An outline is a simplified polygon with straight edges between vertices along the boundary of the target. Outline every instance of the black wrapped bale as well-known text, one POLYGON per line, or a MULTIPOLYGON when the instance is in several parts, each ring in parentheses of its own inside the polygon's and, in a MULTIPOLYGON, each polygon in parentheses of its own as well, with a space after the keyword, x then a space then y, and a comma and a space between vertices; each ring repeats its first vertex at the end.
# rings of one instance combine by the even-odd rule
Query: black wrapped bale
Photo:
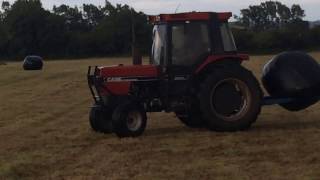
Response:
POLYGON ((271 96, 280 98, 287 97, 296 98, 300 100, 292 103, 284 104, 280 104, 281 106, 290 111, 297 111, 305 109, 314 104, 318 101, 315 97, 320 95, 320 65, 312 57, 305 53, 301 52, 284 52, 274 57, 270 62, 266 64, 263 70, 263 74, 262 81, 264 86, 268 92, 271 96))
POLYGON ((24 59, 23 66, 24 70, 42 70, 43 66, 43 59, 39 56, 28 56, 24 59))

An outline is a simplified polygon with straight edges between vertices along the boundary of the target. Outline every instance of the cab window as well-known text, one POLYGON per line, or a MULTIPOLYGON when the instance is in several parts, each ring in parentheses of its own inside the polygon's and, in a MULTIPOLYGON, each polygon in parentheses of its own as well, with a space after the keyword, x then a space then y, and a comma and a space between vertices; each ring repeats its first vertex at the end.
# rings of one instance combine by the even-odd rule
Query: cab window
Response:
POLYGON ((209 39, 208 25, 206 23, 196 22, 185 22, 187 23, 173 25, 172 28, 172 65, 180 65, 187 66, 194 65, 200 57, 207 54, 211 51, 209 39))
POLYGON ((221 34, 224 50, 226 52, 233 52, 237 51, 236 44, 235 46, 235 41, 230 28, 229 27, 228 23, 222 23, 220 27, 221 34))

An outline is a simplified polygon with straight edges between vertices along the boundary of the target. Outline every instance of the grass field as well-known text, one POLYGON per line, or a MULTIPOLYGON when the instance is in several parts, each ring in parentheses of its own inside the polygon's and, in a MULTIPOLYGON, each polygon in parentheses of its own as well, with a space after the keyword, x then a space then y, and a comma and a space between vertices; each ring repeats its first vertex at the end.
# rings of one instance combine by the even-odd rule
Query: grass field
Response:
MULTIPOLYGON (((290 113, 277 106, 264 108, 260 117, 252 129, 246 132, 232 133, 218 133, 184 127, 173 114, 158 113, 149 115, 150 120, 145 134, 141 137, 134 139, 120 139, 113 135, 98 134, 91 131, 88 124, 89 107, 92 101, 86 82, 86 71, 88 65, 107 65, 123 63, 128 63, 130 59, 93 59, 74 61, 58 61, 46 62, 44 71, 28 72, 21 70, 21 63, 10 63, 0 68, 0 179, 19 179, 23 178, 40 179, 196 179, 320 179, 320 105, 316 105, 304 111, 296 113, 290 113)), ((262 67, 271 56, 255 56, 245 66, 254 71, 256 75, 260 78, 262 67)), ((315 57, 320 58, 320 53, 311 53, 315 57)))

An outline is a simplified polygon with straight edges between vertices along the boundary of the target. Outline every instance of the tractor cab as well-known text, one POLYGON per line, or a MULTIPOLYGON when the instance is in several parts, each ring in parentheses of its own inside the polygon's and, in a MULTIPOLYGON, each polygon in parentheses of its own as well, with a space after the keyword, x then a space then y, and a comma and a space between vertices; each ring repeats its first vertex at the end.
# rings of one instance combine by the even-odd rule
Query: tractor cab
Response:
POLYGON ((208 57, 215 55, 236 55, 237 50, 233 36, 228 24, 228 19, 233 15, 230 13, 205 13, 191 12, 193 13, 169 14, 162 14, 158 16, 150 16, 149 21, 154 24, 153 35, 153 41, 151 57, 151 64, 158 65, 179 71, 192 71, 206 61, 208 57))

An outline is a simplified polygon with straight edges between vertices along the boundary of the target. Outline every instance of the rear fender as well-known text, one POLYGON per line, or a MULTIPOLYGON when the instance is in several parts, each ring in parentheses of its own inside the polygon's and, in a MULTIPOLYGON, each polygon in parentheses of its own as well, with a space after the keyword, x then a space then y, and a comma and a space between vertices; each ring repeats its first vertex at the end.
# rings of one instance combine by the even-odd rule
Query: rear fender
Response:
POLYGON ((236 66, 240 66, 243 61, 242 59, 236 58, 235 57, 231 58, 230 57, 228 58, 222 58, 215 61, 213 61, 202 68, 195 72, 194 76, 196 81, 197 82, 201 82, 207 78, 209 73, 210 74, 212 73, 218 68, 223 68, 232 70, 232 67, 236 66))
POLYGON ((240 64, 244 61, 249 60, 249 56, 245 54, 236 54, 234 55, 216 55, 208 56, 208 58, 196 69, 195 74, 197 75, 201 73, 213 65, 228 65, 221 62, 239 62, 240 64))

